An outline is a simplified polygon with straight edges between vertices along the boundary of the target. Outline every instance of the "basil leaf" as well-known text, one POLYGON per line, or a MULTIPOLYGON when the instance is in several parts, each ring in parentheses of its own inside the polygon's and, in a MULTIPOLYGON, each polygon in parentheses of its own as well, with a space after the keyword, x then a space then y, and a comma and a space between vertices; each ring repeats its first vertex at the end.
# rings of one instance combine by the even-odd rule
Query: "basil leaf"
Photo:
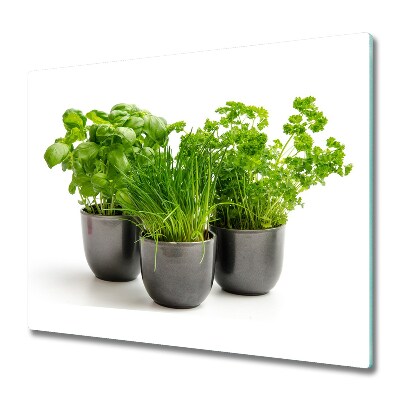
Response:
POLYGON ((103 189, 107 188, 109 186, 109 182, 106 174, 99 172, 95 174, 94 174, 91 179, 91 182, 94 188, 100 191, 103 189))
POLYGON ((114 105, 111 110, 111 112, 116 111, 114 110, 124 111, 132 115, 134 113, 140 111, 138 107, 134 104, 119 103, 119 104, 114 105))
POLYGON ((86 114, 86 117, 96 124, 105 124, 109 123, 108 114, 102 111, 96 110, 92 110, 86 114))
POLYGON ((81 174, 74 174, 73 178, 75 183, 77 186, 81 186, 88 183, 91 183, 91 181, 90 177, 85 174, 84 173, 84 172, 79 173, 81 174))
POLYGON ((143 118, 144 121, 143 130, 148 136, 156 142, 160 144, 164 143, 167 136, 167 132, 166 125, 162 119, 158 117, 151 115, 145 115, 143 118))
POLYGON ((84 128, 73 127, 70 131, 67 132, 65 136, 64 141, 67 144, 72 144, 76 142, 77 141, 82 141, 86 139, 86 132, 84 128))
POLYGON ((128 113, 128 112, 120 110, 113 110, 109 115, 109 120, 113 125, 122 126, 124 125, 129 118, 130 116, 128 113))
POLYGON ((62 163, 64 159, 68 156, 70 147, 66 144, 57 142, 59 143, 55 143, 48 147, 44 155, 44 158, 49 168, 51 168, 58 164, 62 163))
POLYGON ((111 150, 108 154, 108 159, 111 164, 112 165, 119 171, 123 172, 129 170, 130 166, 129 162, 126 156, 123 151, 119 149, 111 150))
POLYGON ((150 136, 146 136, 143 142, 143 146, 151 148, 156 145, 156 143, 150 136))
POLYGON ((93 142, 97 142, 96 134, 98 129, 99 125, 94 124, 89 127, 89 141, 93 142))
POLYGON ((61 166, 62 164, 62 169, 65 173, 66 170, 71 170, 72 168, 72 161, 70 157, 68 157, 63 160, 61 166))
POLYGON ((75 157, 83 161, 87 161, 96 157, 99 151, 99 147, 96 143, 90 142, 86 142, 79 144, 76 148, 73 153, 75 157))
POLYGON ((93 197, 95 196, 100 192, 96 190, 95 189, 90 181, 86 182, 78 188, 82 196, 85 197, 93 197))
POLYGON ((76 190, 76 184, 73 178, 71 182, 69 185, 68 190, 70 194, 75 194, 76 190))
POLYGON ((62 117, 64 125, 67 130, 68 131, 75 127, 80 129, 81 130, 85 127, 87 119, 80 110, 73 109, 69 109, 64 112, 64 113, 62 117))
POLYGON ((127 127, 134 129, 137 134, 141 133, 144 122, 143 118, 134 116, 132 116, 125 122, 124 126, 127 127))
POLYGON ((120 189, 122 190, 118 190, 116 194, 116 201, 124 207, 128 206, 127 205, 132 207, 133 205, 132 201, 129 195, 129 192, 125 189, 120 189))
POLYGON ((115 132, 118 136, 132 144, 134 143, 136 139, 136 135, 134 130, 130 128, 126 127, 119 127, 117 128, 116 128, 115 132))
POLYGON ((154 155, 155 153, 153 149, 149 147, 143 147, 141 151, 137 156, 137 161, 142 165, 149 165, 153 163, 154 161, 154 155))
POLYGON ((83 168, 82 163, 76 159, 74 159, 72 164, 73 170, 75 174, 84 174, 85 172, 83 168))
MULTIPOLYGON (((99 125, 97 125, 97 129, 93 128, 93 132, 95 136, 95 139, 96 143, 101 143, 106 139, 113 135, 114 128, 109 125, 103 124, 99 125)), ((91 132, 90 130, 90 134, 92 134, 91 132)))

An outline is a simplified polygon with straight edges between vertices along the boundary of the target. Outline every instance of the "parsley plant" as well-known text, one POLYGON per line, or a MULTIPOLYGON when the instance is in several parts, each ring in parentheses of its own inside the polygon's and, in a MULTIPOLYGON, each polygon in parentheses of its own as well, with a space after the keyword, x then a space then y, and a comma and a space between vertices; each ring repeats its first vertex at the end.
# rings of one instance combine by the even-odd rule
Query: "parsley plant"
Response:
POLYGON ((215 111, 220 115, 219 120, 206 120, 203 128, 190 135, 193 149, 208 136, 213 138, 207 140, 215 151, 224 149, 225 155, 214 174, 217 178, 215 200, 216 208, 215 219, 218 226, 232 229, 253 230, 277 227, 286 223, 289 212, 302 203, 301 194, 312 186, 318 184, 325 185, 325 179, 333 173, 343 176, 348 175, 352 168, 352 164, 344 165, 344 145, 332 137, 327 139, 325 148, 315 145, 313 135, 323 130, 328 120, 315 104, 315 98, 310 96, 305 98, 294 98, 293 107, 297 112, 289 117, 288 122, 283 126, 284 140, 269 140, 266 131, 268 124, 268 111, 262 107, 248 106, 242 103, 230 101, 215 111))

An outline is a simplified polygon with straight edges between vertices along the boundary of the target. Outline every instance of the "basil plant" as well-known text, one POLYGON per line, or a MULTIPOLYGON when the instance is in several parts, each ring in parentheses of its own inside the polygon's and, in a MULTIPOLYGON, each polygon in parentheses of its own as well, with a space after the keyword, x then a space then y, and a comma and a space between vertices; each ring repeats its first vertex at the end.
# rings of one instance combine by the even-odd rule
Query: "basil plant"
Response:
POLYGON ((44 157, 49 169, 61 163, 62 171, 72 170, 72 178, 68 189, 71 194, 78 192, 80 197, 79 204, 84 205, 86 212, 103 215, 115 215, 121 213, 119 205, 116 201, 116 192, 123 187, 122 176, 130 172, 135 165, 153 162, 154 153, 161 147, 165 147, 168 142, 168 137, 171 132, 179 129, 180 122, 168 125, 165 119, 151 114, 148 110, 140 110, 136 105, 122 103, 114 106, 109 113, 97 110, 93 110, 84 115, 79 109, 67 109, 62 117, 63 123, 66 130, 64 137, 56 139, 54 144, 50 145, 45 152, 44 157))

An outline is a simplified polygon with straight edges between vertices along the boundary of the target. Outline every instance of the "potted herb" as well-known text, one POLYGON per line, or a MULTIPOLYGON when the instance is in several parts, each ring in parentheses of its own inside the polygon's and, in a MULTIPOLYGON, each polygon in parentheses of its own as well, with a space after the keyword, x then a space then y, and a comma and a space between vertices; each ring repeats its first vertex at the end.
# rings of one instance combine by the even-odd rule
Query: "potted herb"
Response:
POLYGON ((289 212, 299 205, 303 206, 300 194, 315 184, 325 184, 325 178, 334 173, 344 176, 350 173, 352 165, 344 165, 344 146, 331 136, 326 140, 324 148, 314 143, 313 134, 323 130, 328 121, 315 104, 315 97, 295 98, 293 106, 297 111, 282 128, 286 136, 283 142, 278 138, 270 141, 265 131, 268 125, 268 111, 261 107, 248 106, 238 102, 227 102, 225 107, 218 108, 216 112, 222 116, 218 121, 206 121, 201 133, 212 135, 214 149, 227 149, 219 169, 216 184, 215 204, 217 204, 213 229, 218 237, 215 279, 224 290, 233 293, 247 295, 258 295, 267 293, 274 287, 280 276, 283 262, 284 234, 289 212))
POLYGON ((126 188, 117 192, 117 201, 131 214, 137 215, 140 221, 138 224, 142 231, 141 242, 141 269, 144 286, 152 299, 158 304, 173 308, 194 308, 205 300, 212 287, 214 276, 215 246, 215 236, 208 228, 209 218, 212 213, 215 190, 215 180, 212 176, 212 164, 216 159, 205 145, 193 151, 186 145, 190 139, 182 139, 178 153, 174 159, 170 147, 156 153, 153 161, 139 166, 130 172, 126 179, 126 188))
POLYGON ((55 143, 48 147, 44 155, 45 160, 50 169, 61 163, 63 171, 72 170, 72 178, 68 190, 72 195, 77 191, 80 197, 79 203, 83 206, 81 217, 84 248, 87 261, 94 274, 100 279, 112 281, 130 281, 138 276, 140 269, 140 260, 138 239, 139 229, 132 223, 134 216, 124 215, 116 199, 116 193, 123 185, 121 175, 130 171, 135 165, 146 162, 160 146, 166 144, 168 136, 172 129, 163 118, 157 117, 145 110, 141 110, 135 105, 122 103, 114 106, 109 113, 93 110, 84 115, 80 110, 72 109, 66 110, 62 118, 66 132, 63 138, 56 139, 55 143), (91 126, 87 124, 88 120, 92 121, 91 126))

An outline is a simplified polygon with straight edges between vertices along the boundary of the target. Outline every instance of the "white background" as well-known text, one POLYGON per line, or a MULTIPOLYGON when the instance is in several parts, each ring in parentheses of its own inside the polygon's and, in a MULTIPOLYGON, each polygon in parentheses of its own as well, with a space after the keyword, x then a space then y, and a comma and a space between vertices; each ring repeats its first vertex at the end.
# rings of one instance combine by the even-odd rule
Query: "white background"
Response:
POLYGON ((222 2, 218 3, 203 1, 193 5, 187 2, 147 2, 145 6, 139 3, 121 2, 116 5, 99 1, 86 3, 72 1, 61 4, 39 1, 32 3, 16 1, 3 6, 0 30, 2 40, 1 109, 4 144, 2 148, 2 189, 4 209, 2 222, 3 274, 1 282, 2 326, 1 356, 2 379, 1 394, 13 398, 29 395, 44 398, 131 397, 137 394, 153 397, 167 396, 201 398, 229 395, 233 398, 268 395, 277 398, 376 398, 386 389, 395 398, 399 391, 396 381, 399 357, 398 290, 399 273, 397 256, 399 215, 396 208, 397 180, 396 148, 399 144, 395 120, 398 108, 399 71, 400 67, 397 53, 399 32, 394 2, 338 1, 327 4, 312 1, 296 2, 222 2), (371 32, 376 40, 376 59, 377 101, 376 113, 378 174, 377 191, 377 299, 376 321, 377 331, 376 368, 370 372, 302 363, 278 361, 99 340, 29 333, 26 326, 26 135, 26 71, 38 68, 134 57, 138 54, 147 55, 321 36, 354 32, 371 32))
MULTIPOLYGON (((369 214, 369 105, 370 35, 356 34, 220 50, 31 72, 28 85, 28 130, 29 164, 28 187, 29 325, 32 329, 156 343, 366 368, 370 365, 369 214), (71 173, 63 174, 59 166, 50 172, 43 160, 44 149, 64 132, 60 117, 66 108, 73 107, 87 111, 92 108, 109 110, 113 104, 121 101, 132 102, 172 121, 184 118, 195 130, 208 117, 215 118, 214 109, 231 99, 267 107, 270 113, 268 133, 271 140, 278 137, 285 142, 282 126, 293 112, 292 103, 295 96, 317 96, 317 103, 330 120, 324 132, 314 135, 316 143, 323 145, 328 137, 333 136, 346 144, 347 161, 355 165, 349 177, 330 176, 325 187, 314 187, 302 196, 306 206, 291 213, 286 227, 285 252, 282 275, 277 286, 268 296, 248 297, 225 295, 216 284, 207 300, 197 309, 172 312, 154 304, 146 294, 141 280, 123 285, 102 282, 95 278, 86 264, 83 251, 77 196, 73 197, 66 191, 71 173), (161 333, 157 329, 165 318, 171 328, 161 333), (60 211, 48 211, 48 204, 59 205, 60 211), (47 112, 45 130, 43 126, 43 109, 47 112), (352 229, 344 229, 351 222, 352 229)), ((173 135, 171 142, 176 151, 178 135, 173 135)))

